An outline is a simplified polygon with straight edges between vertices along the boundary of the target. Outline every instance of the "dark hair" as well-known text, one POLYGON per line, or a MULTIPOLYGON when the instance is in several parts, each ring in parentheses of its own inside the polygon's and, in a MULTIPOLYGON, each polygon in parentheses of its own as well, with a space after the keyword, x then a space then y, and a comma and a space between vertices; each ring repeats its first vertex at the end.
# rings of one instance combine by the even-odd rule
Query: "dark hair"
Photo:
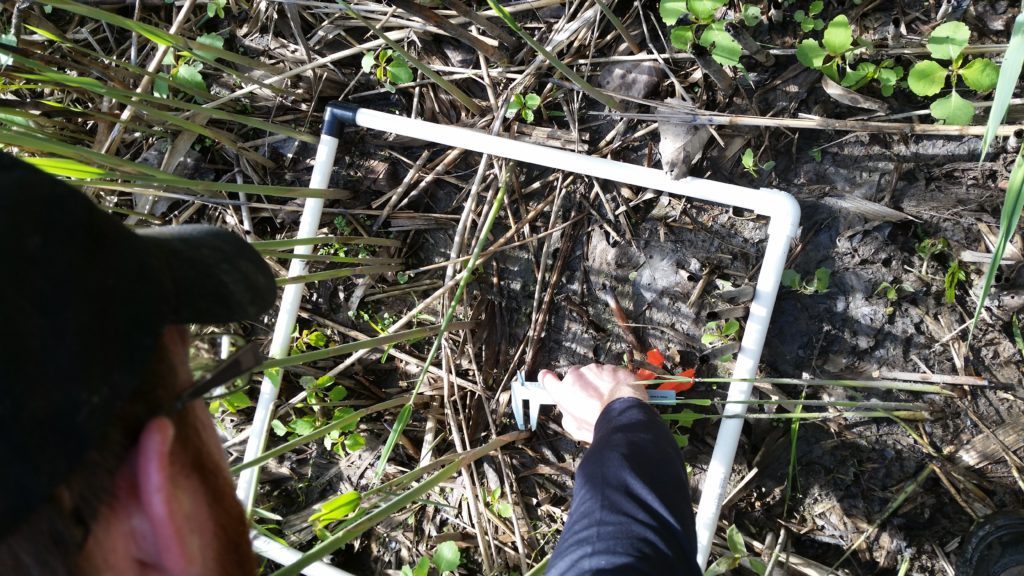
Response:
MULTIPOLYGON (((67 576, 77 574, 79 557, 90 531, 90 527, 110 498, 115 476, 125 459, 136 444, 140 433, 148 421, 172 406, 178 391, 177 384, 168 376, 176 373, 169 348, 161 342, 141 381, 127 397, 123 398, 108 426, 103 430, 96 444, 84 457, 81 463, 45 503, 6 539, 0 542, 0 574, 67 576)), ((177 431, 175 442, 189 442, 195 429, 184 409, 173 417, 177 431)), ((4 469, 5 474, 15 473, 32 474, 33 470, 19 470, 14 466, 4 469)), ((52 439, 53 445, 59 445, 61 438, 52 439)), ((43 430, 24 433, 47 433, 43 430)), ((28 382, 17 385, 34 385, 28 382)))

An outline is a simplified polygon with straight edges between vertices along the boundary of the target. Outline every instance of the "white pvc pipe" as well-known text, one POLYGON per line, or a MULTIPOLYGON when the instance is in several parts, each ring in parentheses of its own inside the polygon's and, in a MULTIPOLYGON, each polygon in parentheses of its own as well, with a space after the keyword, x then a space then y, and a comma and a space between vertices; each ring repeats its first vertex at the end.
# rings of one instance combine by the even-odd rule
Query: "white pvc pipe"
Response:
MULTIPOLYGON (((304 284, 288 284, 284 288, 268 356, 275 359, 287 357, 290 351, 291 337, 300 305, 304 284)), ((279 389, 264 375, 243 461, 250 461, 262 454, 265 446, 269 427, 279 389)), ((320 139, 309 188, 328 188, 339 140, 324 133, 320 139)), ((320 198, 306 198, 296 238, 316 237, 325 200, 320 198)), ((251 511, 258 482, 259 466, 245 469, 239 476, 236 493, 247 513, 251 511)), ((295 259, 290 262, 288 278, 305 274, 307 270, 307 260, 295 259)), ((295 246, 294 254, 310 255, 314 247, 311 245, 295 246)))
MULTIPOLYGON (((466 128, 441 125, 362 108, 355 112, 355 123, 360 126, 543 166, 703 200, 723 205, 741 207, 769 217, 768 240, 733 377, 739 379, 755 378, 791 241, 798 234, 800 207, 790 194, 774 189, 753 189, 691 177, 673 181, 662 171, 494 136, 466 128)), ((743 418, 722 418, 696 517, 697 559, 702 569, 706 566, 742 429, 743 418)), ((729 386, 728 400, 741 402, 749 400, 752 389, 751 383, 735 382, 729 386)), ((746 412, 746 404, 728 403, 724 415, 743 416, 746 412)))
MULTIPOLYGON (((254 553, 285 566, 293 564, 301 557, 303 553, 277 541, 258 533, 251 534, 254 553)), ((356 576, 351 573, 320 561, 316 561, 299 572, 308 576, 356 576)))

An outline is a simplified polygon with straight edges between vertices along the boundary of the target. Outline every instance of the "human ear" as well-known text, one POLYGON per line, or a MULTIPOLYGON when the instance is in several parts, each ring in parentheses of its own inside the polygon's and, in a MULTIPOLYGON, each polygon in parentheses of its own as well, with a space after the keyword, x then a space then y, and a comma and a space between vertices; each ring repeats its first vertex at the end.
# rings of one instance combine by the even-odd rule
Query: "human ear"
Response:
POLYGON ((152 556, 149 561, 160 573, 172 576, 184 576, 196 570, 200 562, 197 545, 190 536, 194 533, 188 527, 187 508, 181 500, 182 495, 176 492, 171 463, 171 453, 175 432, 174 424, 167 417, 158 417, 149 421, 141 433, 137 446, 135 472, 138 485, 138 498, 141 505, 141 520, 145 522, 144 532, 153 541, 140 543, 152 556))

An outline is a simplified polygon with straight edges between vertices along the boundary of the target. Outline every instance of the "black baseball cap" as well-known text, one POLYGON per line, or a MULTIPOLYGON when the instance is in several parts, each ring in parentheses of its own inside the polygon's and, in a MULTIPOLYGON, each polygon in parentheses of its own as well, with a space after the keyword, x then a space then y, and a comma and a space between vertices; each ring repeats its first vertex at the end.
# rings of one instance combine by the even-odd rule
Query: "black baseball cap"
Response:
POLYGON ((0 152, 0 330, 4 331, 0 361, 0 538, 19 526, 75 471, 121 403, 140 383, 165 327, 177 324, 213 324, 255 320, 272 306, 277 293, 270 268, 247 242, 229 231, 209 226, 189 225, 131 230, 73 187, 14 157, 0 152))

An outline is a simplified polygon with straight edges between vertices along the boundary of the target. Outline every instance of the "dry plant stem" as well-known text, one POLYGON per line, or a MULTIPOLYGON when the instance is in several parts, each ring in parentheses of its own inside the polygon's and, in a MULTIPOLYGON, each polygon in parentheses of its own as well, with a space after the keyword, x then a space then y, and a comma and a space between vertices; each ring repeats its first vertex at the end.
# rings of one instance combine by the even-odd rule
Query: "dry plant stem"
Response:
POLYGON ((431 184, 442 174, 450 169, 462 156, 466 152, 464 149, 454 148, 445 153, 443 161, 438 164, 427 177, 423 179, 411 193, 404 199, 399 202, 397 209, 404 208, 407 203, 419 197, 427 188, 431 184))
MULTIPOLYGON (((304 73, 339 60, 359 55, 367 51, 376 49, 385 45, 385 40, 377 40, 365 43, 349 49, 334 53, 289 71, 271 77, 265 80, 263 84, 272 84, 304 73)), ((259 89, 260 85, 254 84, 204 105, 208 108, 214 108, 259 89)), ((396 41, 405 39, 409 34, 408 29, 384 34, 389 40, 396 41)))
MULTIPOLYGON (((140 94, 149 91, 156 74, 171 47, 164 45, 159 45, 147 68, 147 74, 143 77, 135 91, 140 94)), ((117 123, 112 130, 108 138, 99 151, 104 154, 117 149, 123 130, 123 125, 131 120, 135 110, 130 104, 122 112, 117 123)), ((185 0, 169 30, 170 34, 177 34, 188 18, 197 0, 185 0)))
MULTIPOLYGON (((983 136, 987 127, 981 126, 963 126, 928 124, 914 124, 845 120, 840 120, 825 118, 778 118, 738 115, 717 115, 666 110, 658 114, 632 114, 611 112, 607 114, 618 117, 633 118, 655 121, 661 118, 668 118, 675 122, 697 125, 716 126, 744 126, 845 131, 952 136, 983 136)), ((1018 130, 1024 129, 1024 125, 1001 125, 997 131, 997 136, 1009 136, 1018 130)))
POLYGON ((408 62, 454 97, 475 115, 479 115, 482 111, 481 107, 466 94, 450 82, 442 78, 436 73, 413 57, 400 45, 358 13, 351 9, 350 5, 342 0, 337 0, 338 4, 349 11, 357 19, 388 45, 389 48, 402 55, 408 62))
POLYGON ((841 558, 830 569, 829 574, 833 574, 838 566, 848 558, 850 554, 862 544, 872 537, 882 523, 898 509, 909 496, 922 486, 925 481, 936 468, 931 464, 925 466, 921 472, 903 488, 899 494, 891 501, 878 519, 854 542, 848 547, 841 558))
POLYGON ((500 60, 500 54, 496 48, 474 35, 454 24, 449 20, 437 14, 433 9, 417 3, 413 0, 393 0, 392 4, 405 11, 440 29, 445 33, 459 40, 475 50, 493 60, 500 60))
MULTIPOLYGON (((525 368, 527 372, 532 372, 532 363, 539 346, 543 325, 543 316, 540 312, 542 299, 542 294, 547 292, 547 285, 555 282, 554 276, 546 284, 545 279, 552 246, 553 236, 546 236, 543 243, 536 272, 536 281, 531 317, 531 326, 527 336, 528 341, 525 368)), ((549 218, 548 229, 557 228, 560 209, 566 195, 560 179, 555 188, 555 201, 549 218)))
POLYGON ((975 522, 979 520, 979 514, 966 501, 942 470, 941 467, 934 466, 934 471, 939 479, 941 484, 945 487, 947 491, 958 504, 975 522))
MULTIPOLYGON (((484 532, 481 528, 480 514, 478 506, 479 485, 473 467, 469 464, 460 468, 460 474, 465 497, 462 501, 469 511, 469 515, 476 534, 484 572, 488 574, 491 570, 491 556, 484 539, 484 532)), ((448 376, 452 369, 450 351, 445 344, 442 355, 444 389, 443 403, 448 421, 448 428, 457 452, 465 452, 468 446, 465 440, 468 436, 462 426, 465 422, 465 414, 460 410, 452 408, 452 389, 451 382, 448 376)), ((458 396, 457 392, 453 395, 458 396)))
POLYGON ((381 201, 387 198, 388 202, 372 226, 374 232, 378 231, 385 221, 396 208, 404 193, 413 182, 422 169, 426 161, 430 155, 430 150, 425 150, 415 164, 409 171, 399 186, 389 194, 375 201, 370 205, 377 207, 381 201))
POLYGON ((926 382, 941 384, 969 386, 989 386, 988 380, 982 377, 968 376, 902 372, 892 371, 877 371, 873 375, 878 378, 887 379, 926 382))
POLYGON ((610 308, 618 326, 622 332, 625 339, 633 352, 641 357, 646 353, 629 326, 630 322, 620 304, 614 291, 611 287, 604 287, 601 294, 610 308))
MULTIPOLYGON (((459 0, 443 0, 443 4, 451 9, 463 18, 473 23, 483 29, 500 42, 503 46, 508 47, 514 43, 514 38, 506 33, 502 28, 476 12, 467 6, 459 0)), ((451 22, 458 24, 454 19, 451 22)))
MULTIPOLYGON (((446 295, 461 279, 468 271, 464 270, 451 280, 447 282, 430 296, 421 302, 386 330, 387 335, 397 331, 414 318, 424 309, 446 295)), ((503 238, 496 242, 490 250, 482 252, 478 261, 481 265, 492 256, 500 251, 508 240, 518 231, 512 229, 503 238)), ((365 349, 354 353, 343 362, 330 371, 328 375, 335 376, 352 365, 368 353, 365 349)), ((545 202, 531 213, 530 217, 535 218, 547 202, 545 202)))
POLYGON ((621 36, 623 40, 627 43, 635 55, 644 52, 628 29, 626 29, 622 22, 606 4, 601 0, 594 0, 597 5, 605 16, 621 36))

